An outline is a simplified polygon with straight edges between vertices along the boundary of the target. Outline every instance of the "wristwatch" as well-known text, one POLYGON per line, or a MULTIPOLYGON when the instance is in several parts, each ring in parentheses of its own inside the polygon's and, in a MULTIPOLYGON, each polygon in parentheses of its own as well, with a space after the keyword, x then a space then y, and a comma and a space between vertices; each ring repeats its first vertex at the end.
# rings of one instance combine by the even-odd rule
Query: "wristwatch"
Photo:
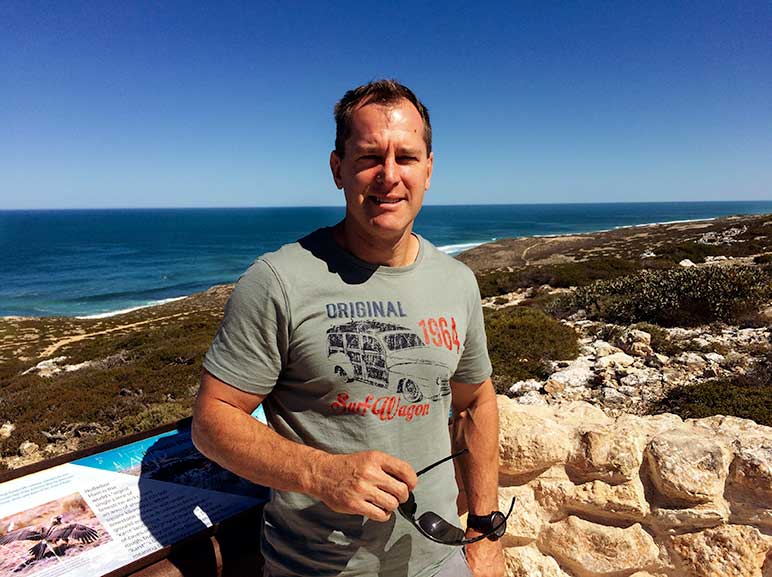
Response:
POLYGON ((467 519, 467 527, 483 533, 490 533, 488 539, 495 541, 502 537, 506 531, 506 527, 507 517, 500 511, 494 511, 487 515, 480 515, 468 514, 467 519))

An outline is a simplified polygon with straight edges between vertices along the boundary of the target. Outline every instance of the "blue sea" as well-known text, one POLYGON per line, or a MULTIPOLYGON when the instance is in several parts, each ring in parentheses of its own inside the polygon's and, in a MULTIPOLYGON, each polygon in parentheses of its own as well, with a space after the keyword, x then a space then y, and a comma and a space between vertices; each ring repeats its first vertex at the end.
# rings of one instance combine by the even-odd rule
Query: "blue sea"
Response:
MULTIPOLYGON (((337 207, 282 208, 157 209, 24 211, 0 211, 0 315, 99 317, 180 298, 218 284, 234 282, 257 256, 301 237, 318 227, 334 224, 341 219, 344 209, 337 207)), ((450 255, 486 242, 507 237, 589 232, 649 223, 695 220, 738 214, 772 213, 772 200, 745 202, 635 203, 424 206, 414 229, 450 255)))

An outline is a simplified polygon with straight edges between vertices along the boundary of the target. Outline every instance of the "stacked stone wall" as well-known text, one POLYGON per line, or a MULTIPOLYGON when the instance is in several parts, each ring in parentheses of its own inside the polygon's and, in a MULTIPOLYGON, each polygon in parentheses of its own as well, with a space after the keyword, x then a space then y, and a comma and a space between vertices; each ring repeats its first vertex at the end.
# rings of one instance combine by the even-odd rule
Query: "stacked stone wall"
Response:
POLYGON ((640 417, 626 414, 613 419, 592 405, 580 401, 556 407, 526 406, 499 395, 500 428, 500 508, 508 507, 513 495, 518 499, 503 541, 509 577, 772 577, 772 429, 733 416, 684 421, 672 414, 640 417))

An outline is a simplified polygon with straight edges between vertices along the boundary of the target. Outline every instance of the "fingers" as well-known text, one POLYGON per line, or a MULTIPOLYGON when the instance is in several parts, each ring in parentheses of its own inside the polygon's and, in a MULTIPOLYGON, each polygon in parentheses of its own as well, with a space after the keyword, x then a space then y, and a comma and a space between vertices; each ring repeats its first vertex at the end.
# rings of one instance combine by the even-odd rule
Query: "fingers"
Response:
POLYGON ((402 502, 406 501, 417 480, 412 467, 404 461, 378 451, 369 451, 347 455, 329 455, 325 458, 321 473, 317 478, 320 482, 315 493, 329 507, 336 512, 363 515, 377 521, 387 521, 402 502))
MULTIPOLYGON (((408 491, 412 491, 417 486, 417 477, 413 468, 409 463, 391 456, 383 454, 387 457, 383 462, 382 468, 385 472, 405 485, 408 491)), ((406 500, 407 495, 403 496, 406 500)), ((404 500, 399 501, 404 503, 404 500)))

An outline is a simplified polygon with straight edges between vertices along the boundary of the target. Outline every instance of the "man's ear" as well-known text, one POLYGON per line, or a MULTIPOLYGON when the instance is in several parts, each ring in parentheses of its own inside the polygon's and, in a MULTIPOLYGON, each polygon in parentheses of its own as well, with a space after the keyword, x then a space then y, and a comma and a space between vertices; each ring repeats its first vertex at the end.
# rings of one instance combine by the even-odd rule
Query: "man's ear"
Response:
POLYGON ((330 155, 330 167, 334 181, 338 189, 342 189, 343 187, 342 179, 341 174, 341 159, 335 150, 333 150, 330 155))
POLYGON ((427 173, 425 183, 425 191, 430 188, 431 178, 433 170, 433 160, 434 156, 432 151, 428 156, 427 169, 427 173))

